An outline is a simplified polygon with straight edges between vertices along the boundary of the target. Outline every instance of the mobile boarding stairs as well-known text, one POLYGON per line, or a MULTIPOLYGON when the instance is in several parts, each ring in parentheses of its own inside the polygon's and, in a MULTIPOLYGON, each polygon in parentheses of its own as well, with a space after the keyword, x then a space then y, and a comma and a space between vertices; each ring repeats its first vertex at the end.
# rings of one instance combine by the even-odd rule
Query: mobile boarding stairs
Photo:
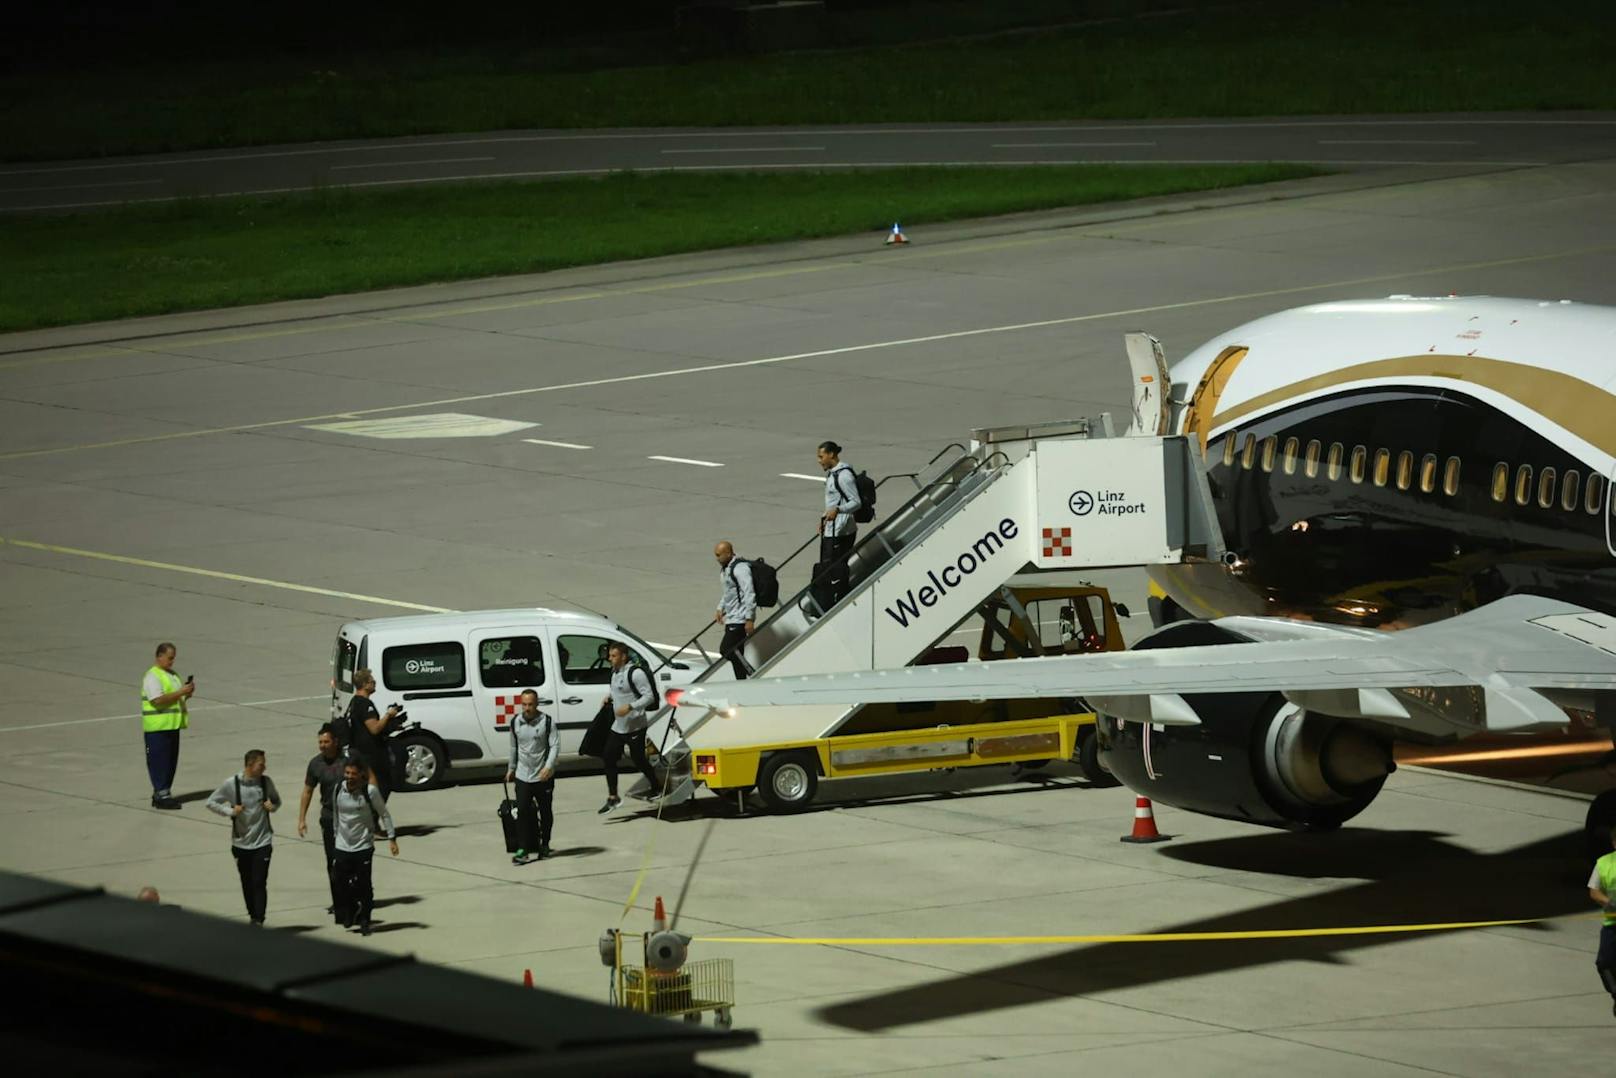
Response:
MULTIPOLYGON (((947 446, 919 473, 886 477, 877 485, 888 501, 907 480, 914 492, 895 512, 863 528, 849 562, 850 591, 826 611, 820 609, 814 580, 780 603, 745 642, 743 656, 754 677, 836 673, 893 668, 914 664, 1018 575, 1220 559, 1223 552, 1197 440, 1155 433, 1168 427, 1169 406, 1156 388, 1169 385, 1159 345, 1143 333, 1127 337, 1136 386, 1132 427, 1126 435, 1115 435, 1109 414, 1074 421, 972 430, 969 443, 947 446)), ((732 718, 713 711, 677 718, 666 708, 652 726, 651 739, 673 771, 664 804, 677 804, 695 795, 688 764, 693 750, 813 740, 833 736, 859 709, 855 706, 754 707, 732 718)), ((710 653, 700 638, 716 626, 709 622, 680 652, 698 651, 709 664, 697 682, 733 679, 729 659, 710 653)), ((778 566, 784 584, 787 569, 819 541, 814 535, 778 566)))

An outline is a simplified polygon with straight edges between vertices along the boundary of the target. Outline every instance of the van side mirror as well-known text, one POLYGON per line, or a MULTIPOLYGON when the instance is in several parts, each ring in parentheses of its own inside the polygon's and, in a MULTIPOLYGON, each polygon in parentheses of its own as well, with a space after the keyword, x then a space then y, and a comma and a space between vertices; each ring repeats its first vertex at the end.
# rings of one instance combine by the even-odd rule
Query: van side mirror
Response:
POLYGON ((1129 618, 1131 615, 1126 605, 1121 603, 1115 603, 1114 608, 1117 615, 1122 618, 1129 618))

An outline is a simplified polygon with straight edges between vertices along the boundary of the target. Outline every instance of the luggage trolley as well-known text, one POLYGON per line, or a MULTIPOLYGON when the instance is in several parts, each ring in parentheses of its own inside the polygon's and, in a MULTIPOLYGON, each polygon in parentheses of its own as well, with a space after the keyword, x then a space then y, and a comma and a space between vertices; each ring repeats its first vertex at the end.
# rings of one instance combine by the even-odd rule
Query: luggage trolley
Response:
POLYGON ((646 1014, 668 1017, 682 1016, 687 1023, 700 1024, 703 1011, 713 1011, 715 1027, 728 1030, 733 1022, 734 990, 733 960, 725 958, 685 961, 689 937, 667 930, 641 934, 643 966, 624 965, 623 958, 624 932, 608 928, 599 941, 602 961, 612 969, 609 1003, 646 1014))

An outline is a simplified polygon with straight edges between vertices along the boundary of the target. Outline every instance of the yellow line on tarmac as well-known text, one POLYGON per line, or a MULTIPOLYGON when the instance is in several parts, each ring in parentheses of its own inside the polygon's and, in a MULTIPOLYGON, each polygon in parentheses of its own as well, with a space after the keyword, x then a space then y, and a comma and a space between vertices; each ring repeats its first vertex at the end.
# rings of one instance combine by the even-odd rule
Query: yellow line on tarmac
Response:
POLYGON ((270 579, 88 550, 5 537, 0 537, 0 545, 73 556, 126 565, 169 571, 310 594, 341 598, 430 613, 446 613, 451 609, 368 595, 323 588, 270 579))
MULTIPOLYGON (((994 334, 1055 327, 1123 317, 1182 310, 1419 277, 1434 274, 1534 263, 1616 250, 1616 244, 1527 256, 1479 261, 1259 291, 1214 296, 1201 299, 1098 312, 1067 317, 985 327, 783 355, 547 385, 285 419, 64 446, 0 453, 1 461, 251 431, 424 408, 455 405, 648 380, 702 374, 994 334)), ((689 286, 678 282, 667 287, 689 286)))
POLYGON ((1306 929, 1124 934, 958 937, 698 937, 697 942, 708 943, 828 946, 968 946, 1231 941, 1422 933, 1538 924, 1543 918, 1393 925, 1310 928, 1306 929))

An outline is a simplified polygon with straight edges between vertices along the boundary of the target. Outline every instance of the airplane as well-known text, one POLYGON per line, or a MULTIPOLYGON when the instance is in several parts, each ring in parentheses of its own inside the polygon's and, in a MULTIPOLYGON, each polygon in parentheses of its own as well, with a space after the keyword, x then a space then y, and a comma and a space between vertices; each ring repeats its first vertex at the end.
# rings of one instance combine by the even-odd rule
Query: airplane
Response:
MULTIPOLYGON (((1480 732, 1521 732, 1566 726, 1570 710, 1616 729, 1616 496, 1616 308, 1567 302, 1483 297, 1397 297, 1319 303, 1263 317, 1219 335, 1170 368, 1166 393, 1135 392, 1134 433, 1185 435, 1200 450, 1225 552, 1219 561, 1152 566, 1154 630, 1129 652, 912 667, 897 670, 698 684, 675 702, 726 711, 750 706, 1075 697, 1097 711, 1101 763, 1134 791, 1178 808, 1293 830, 1333 830, 1368 807, 1393 769, 1392 743, 1448 744, 1480 732)), ((1130 352, 1143 340, 1161 356, 1154 338, 1130 333, 1130 352)))

